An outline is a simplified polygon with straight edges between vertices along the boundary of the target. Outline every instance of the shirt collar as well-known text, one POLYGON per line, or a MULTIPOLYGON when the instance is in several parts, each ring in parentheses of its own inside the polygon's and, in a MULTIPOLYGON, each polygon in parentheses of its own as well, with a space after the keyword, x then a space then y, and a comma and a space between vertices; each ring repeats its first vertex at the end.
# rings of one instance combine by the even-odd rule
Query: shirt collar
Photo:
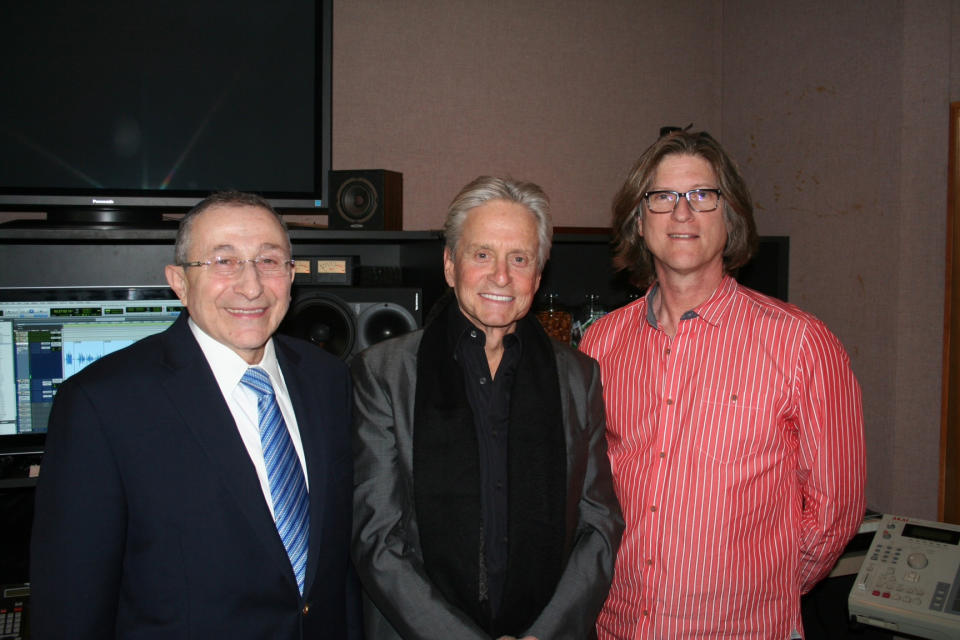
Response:
POLYGON ((276 354, 272 339, 266 343, 261 361, 255 365, 251 365, 226 345, 214 339, 205 332, 190 318, 188 324, 211 368, 219 386, 225 394, 229 394, 236 388, 247 369, 253 366, 257 366, 265 370, 269 374, 274 385, 282 385, 282 379, 276 354))
MULTIPOLYGON (((722 318, 729 306, 738 287, 737 281, 729 275, 725 274, 719 285, 708 299, 695 308, 687 311, 681 317, 681 321, 699 317, 712 326, 720 326, 722 318)), ((646 321, 653 329, 659 327, 653 308, 653 302, 659 293, 659 283, 653 283, 646 295, 646 321)))
MULTIPOLYGON (((459 346, 468 340, 482 348, 485 344, 486 334, 473 324, 461 311, 455 300, 449 307, 448 314, 448 333, 450 353, 456 354, 459 346)), ((505 348, 511 348, 521 343, 520 336, 520 325, 522 319, 518 323, 515 331, 505 336, 503 342, 505 348)))

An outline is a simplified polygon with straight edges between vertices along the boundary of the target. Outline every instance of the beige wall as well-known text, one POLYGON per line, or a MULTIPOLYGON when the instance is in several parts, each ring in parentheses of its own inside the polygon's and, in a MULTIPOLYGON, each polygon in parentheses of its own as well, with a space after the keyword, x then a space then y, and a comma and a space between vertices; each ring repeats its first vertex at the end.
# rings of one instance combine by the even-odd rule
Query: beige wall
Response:
POLYGON ((660 125, 693 125, 715 133, 740 162, 754 191, 760 233, 791 235, 791 299, 824 319, 845 343, 863 388, 869 456, 868 502, 872 508, 926 518, 936 518, 948 102, 959 95, 960 14, 949 0, 833 2, 652 0, 444 2, 420 0, 334 0, 334 168, 385 168, 404 172, 405 229, 438 228, 446 205, 462 184, 480 173, 506 173, 541 183, 553 199, 556 225, 606 226, 610 199, 639 152, 653 140, 660 125))
POLYGON ((791 236, 790 299, 824 319, 846 345, 863 389, 869 457, 868 500, 871 508, 931 519, 936 517, 941 365, 948 104, 960 97, 960 4, 947 0, 798 0, 558 0, 548 3, 525 0, 334 0, 333 164, 336 169, 385 168, 404 173, 404 227, 409 230, 438 228, 448 201, 464 183, 481 173, 506 173, 542 184, 552 198, 557 226, 606 226, 610 199, 640 151, 652 142, 660 125, 693 125, 713 132, 739 160, 753 190, 761 234, 791 236))
POLYGON ((938 473, 946 186, 946 166, 951 34, 951 2, 882 2, 838 3, 823 0, 778 4, 775 12, 760 2, 726 2, 724 20, 724 136, 734 154, 743 159, 758 205, 761 232, 791 235, 791 300, 824 318, 846 345, 863 388, 869 459, 869 504, 875 508, 935 519, 938 473))
POLYGON ((335 169, 386 168, 404 173, 404 228, 413 229, 439 228, 448 203, 463 184, 483 173, 507 174, 540 183, 553 199, 556 225, 607 226, 609 201, 641 149, 655 138, 660 125, 692 122, 714 130, 720 125, 720 32, 721 4, 692 2, 477 1, 441 2, 436 0, 334 1, 333 162, 335 169), (703 35, 694 35, 680 25, 708 24, 703 35), (658 34, 653 24, 670 25, 658 34))

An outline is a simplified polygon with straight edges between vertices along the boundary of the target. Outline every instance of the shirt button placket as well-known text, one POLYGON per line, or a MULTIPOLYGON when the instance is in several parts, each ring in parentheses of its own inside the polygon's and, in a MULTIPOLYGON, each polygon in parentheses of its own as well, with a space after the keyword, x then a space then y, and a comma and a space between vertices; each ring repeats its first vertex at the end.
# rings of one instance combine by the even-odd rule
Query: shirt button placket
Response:
MULTIPOLYGON (((662 399, 662 411, 657 421, 658 441, 654 450, 660 462, 667 462, 666 451, 672 439, 676 409, 674 396, 677 390, 673 388, 674 368, 679 364, 673 357, 672 342, 662 346, 663 359, 660 374, 665 382, 662 399)), ((661 542, 655 532, 660 530, 659 518, 655 518, 659 509, 656 503, 663 497, 663 484, 666 480, 667 468, 661 464, 654 474, 649 488, 648 517, 643 519, 647 522, 645 528, 653 537, 640 550, 643 566, 643 582, 651 585, 656 571, 653 561, 657 554, 661 542)), ((652 622, 650 604, 653 600, 644 596, 639 603, 641 616, 637 629, 638 635, 647 635, 650 631, 649 626, 652 622)))

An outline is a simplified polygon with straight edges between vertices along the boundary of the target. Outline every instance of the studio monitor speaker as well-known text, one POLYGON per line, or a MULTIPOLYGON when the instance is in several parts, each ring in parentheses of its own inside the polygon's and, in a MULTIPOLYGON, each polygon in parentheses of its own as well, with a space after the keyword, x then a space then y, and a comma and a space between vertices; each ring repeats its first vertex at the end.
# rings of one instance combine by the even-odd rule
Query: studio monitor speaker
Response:
POLYGON ((381 288, 300 286, 294 285, 291 306, 280 327, 280 332, 307 340, 344 360, 380 341, 418 329, 422 322, 422 295, 420 289, 407 287, 385 287, 381 288))
POLYGON ((332 229, 376 230, 402 230, 402 212, 403 202, 402 173, 384 170, 339 170, 330 172, 329 189, 331 205, 328 218, 328 226, 332 229))

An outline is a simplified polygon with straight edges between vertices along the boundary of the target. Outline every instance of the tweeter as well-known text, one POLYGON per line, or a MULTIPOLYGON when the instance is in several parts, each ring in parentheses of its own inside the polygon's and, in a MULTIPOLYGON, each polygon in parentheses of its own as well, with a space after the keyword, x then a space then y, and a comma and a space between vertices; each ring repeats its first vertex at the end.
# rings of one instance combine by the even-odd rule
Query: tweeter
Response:
POLYGON ((325 287, 294 285, 290 307, 278 331, 282 333, 307 340, 344 360, 376 343, 420 328, 422 321, 422 294, 419 288, 399 287, 369 288, 365 287, 325 287))

